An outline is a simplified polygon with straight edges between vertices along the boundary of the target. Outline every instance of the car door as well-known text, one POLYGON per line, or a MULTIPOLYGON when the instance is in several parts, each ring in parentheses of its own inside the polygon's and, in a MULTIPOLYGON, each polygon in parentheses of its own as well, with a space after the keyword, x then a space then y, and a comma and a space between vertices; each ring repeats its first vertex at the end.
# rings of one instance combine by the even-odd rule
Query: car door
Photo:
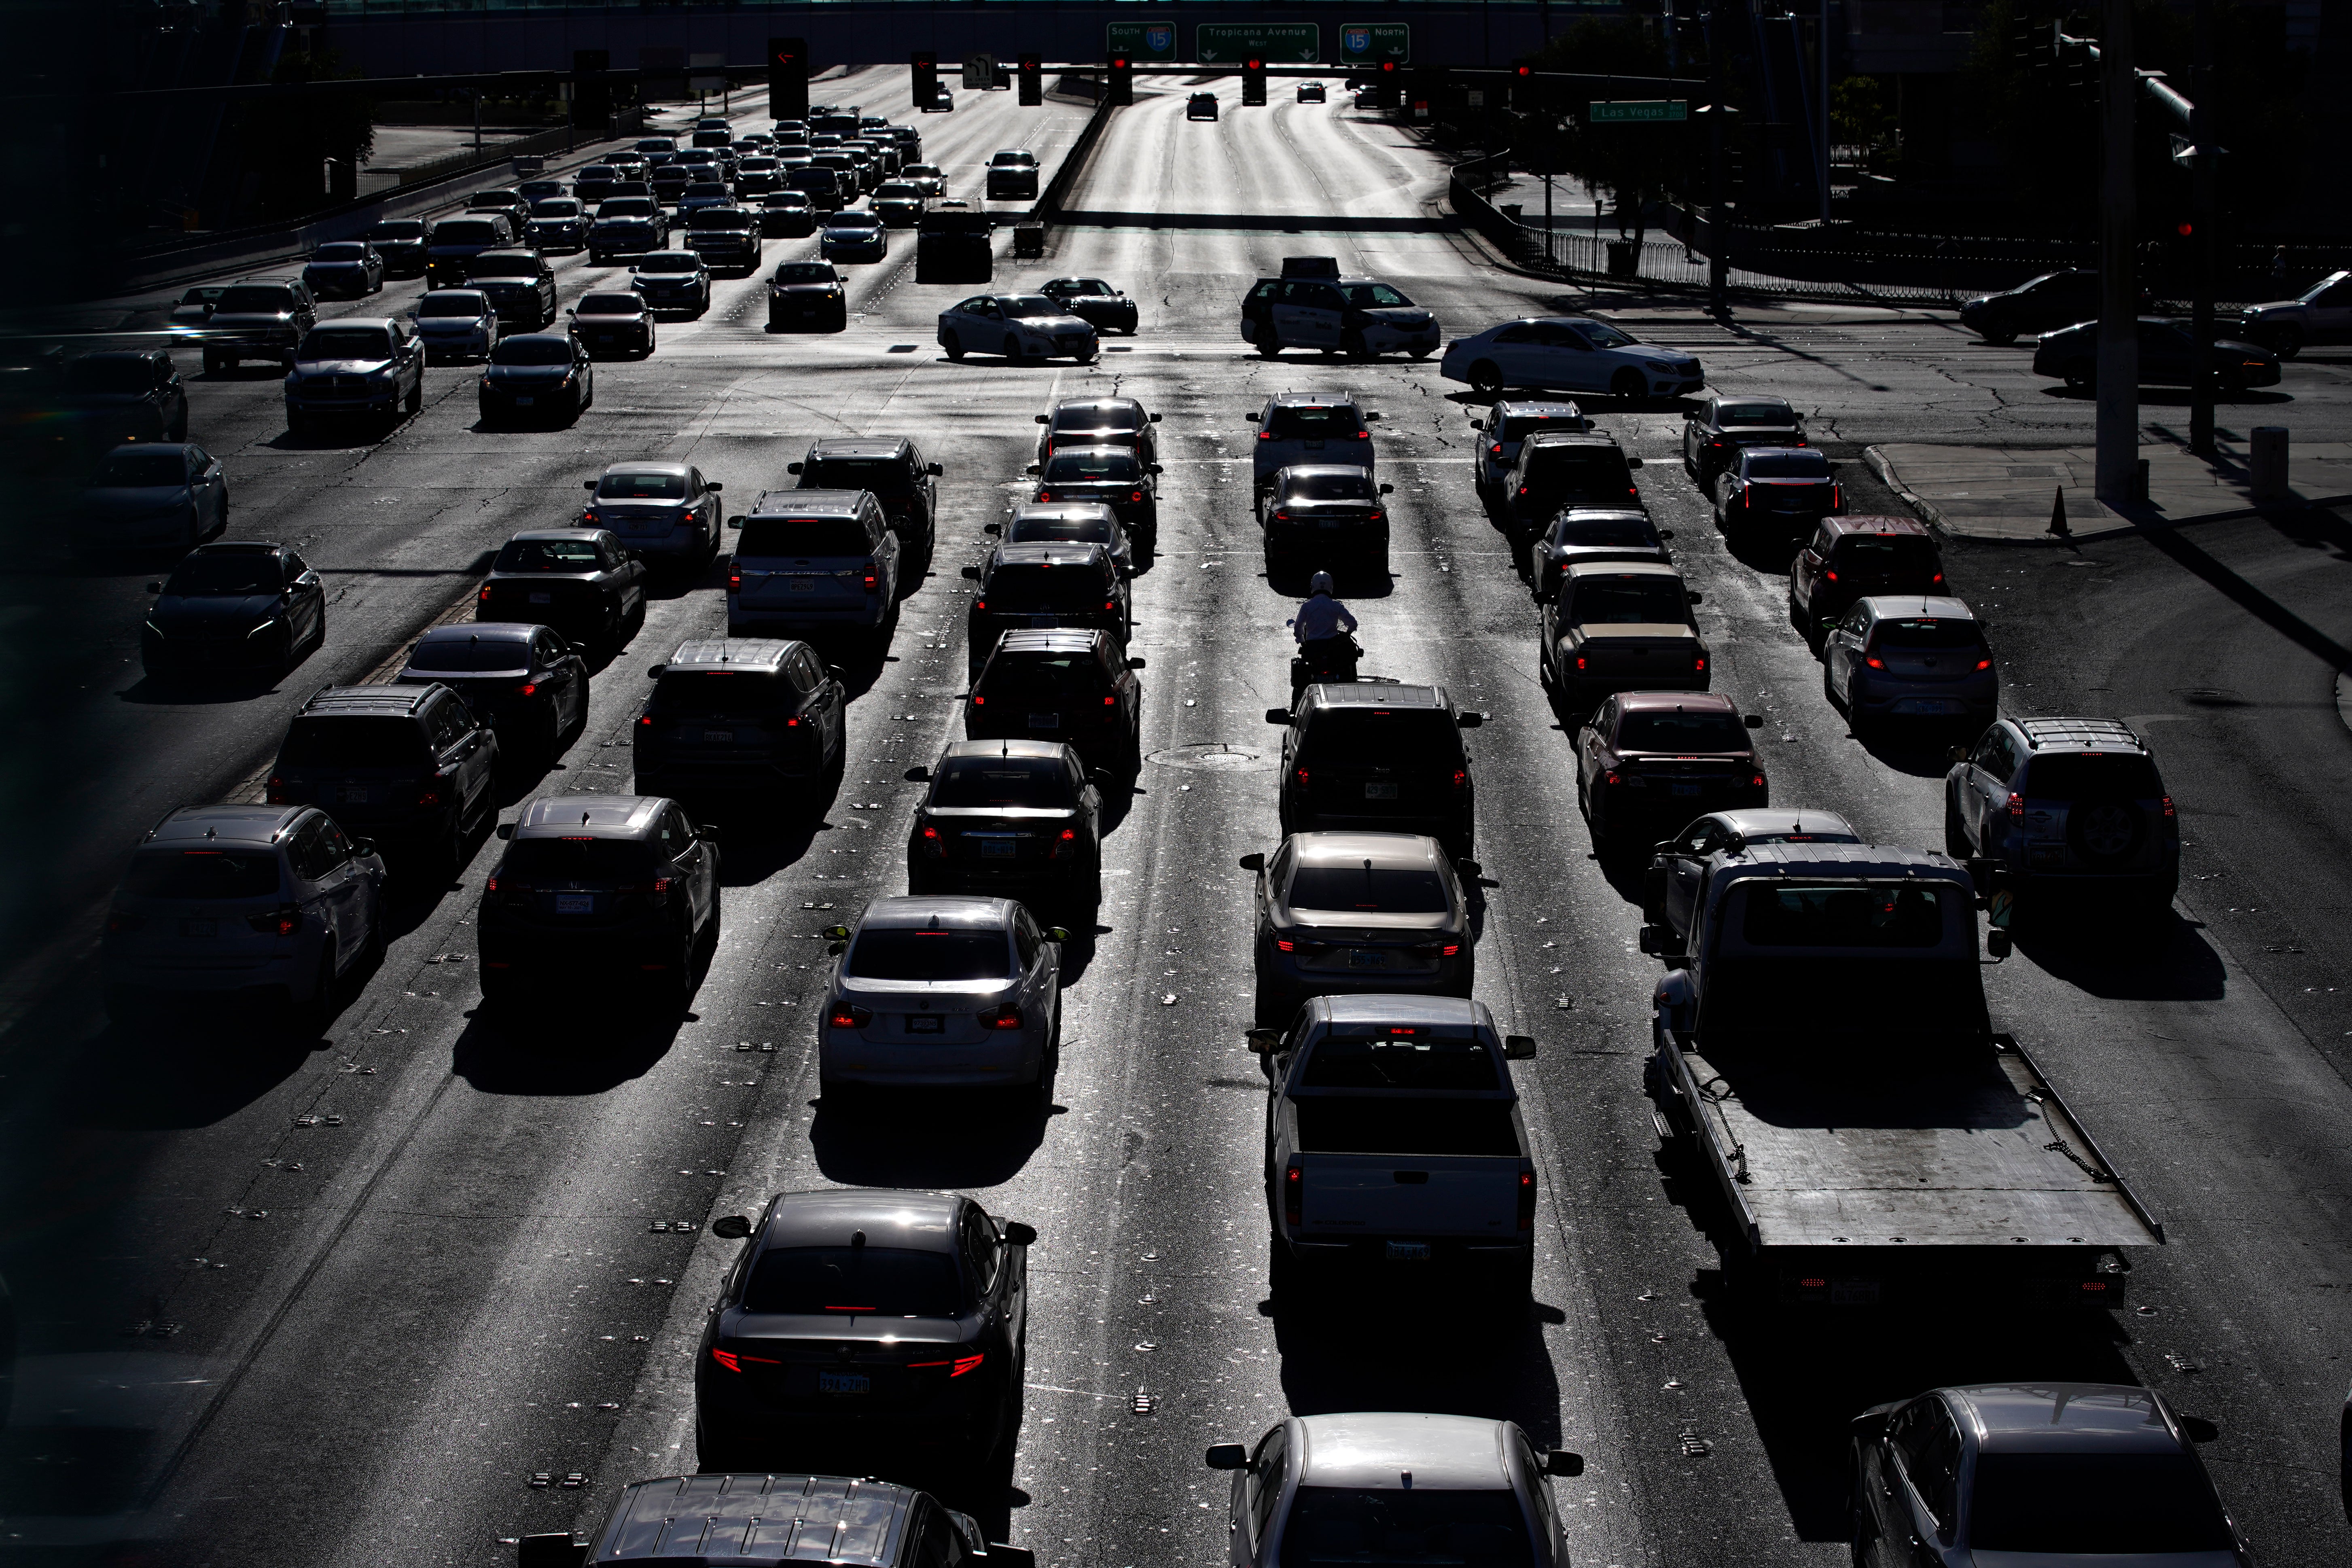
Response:
POLYGON ((1619 704, 1616 697, 1612 695, 1606 699, 1580 734, 1579 777, 1589 799, 1592 779, 1606 752, 1609 738, 1613 732, 1619 704))
POLYGON ((682 809, 674 803, 665 808, 656 832, 659 847, 688 892, 687 905, 690 930, 699 931, 709 911, 715 882, 712 873, 715 852, 699 838, 682 809))
POLYGON ((308 873, 337 938, 337 949, 346 963, 365 947, 373 914, 368 880, 355 862, 349 841, 337 825, 322 815, 313 817, 305 831, 310 839, 307 852, 313 869, 308 873))
POLYGON ((1867 634, 1867 610, 1859 605, 1851 609, 1824 641, 1823 655, 1826 679, 1833 689, 1845 689, 1855 659, 1867 634))
POLYGON ((1723 846, 1727 837, 1720 824, 1708 818, 1685 831, 1667 857, 1666 907, 1668 925, 1678 931, 1687 931, 1708 857, 1723 846))
POLYGON ((1824 525, 1794 558, 1791 566, 1791 601, 1809 613, 1814 593, 1832 547, 1832 531, 1824 525))
POLYGON ((1240 1498, 1239 1560, 1254 1568, 1268 1568, 1273 1537, 1279 1521, 1276 1511, 1286 1480, 1286 1425, 1277 1425, 1262 1439, 1248 1466, 1235 1480, 1240 1498))
POLYGON ((1531 384, 1544 388, 1573 390, 1605 390, 1611 367, 1575 328, 1561 323, 1534 322, 1535 342, 1531 350, 1535 363, 1531 384))
POLYGON ((208 534, 219 526, 223 519, 226 487, 224 472, 220 464, 201 447, 192 443, 185 447, 188 482, 200 521, 200 531, 208 534))
POLYGON ((2008 797, 2017 762, 2007 731, 1997 725, 1988 730, 1971 752, 1962 786, 1967 797, 1958 804, 1968 835, 1980 855, 1994 853, 2006 835, 2008 824, 2008 797))
POLYGON ((2312 336, 2329 341, 2339 341, 2352 336, 2352 276, 2335 283, 2318 295, 2306 309, 2312 336))
POLYGON ((304 637, 320 635, 324 616, 323 580, 297 554, 289 550, 281 555, 281 569, 288 596, 289 643, 298 643, 304 637))

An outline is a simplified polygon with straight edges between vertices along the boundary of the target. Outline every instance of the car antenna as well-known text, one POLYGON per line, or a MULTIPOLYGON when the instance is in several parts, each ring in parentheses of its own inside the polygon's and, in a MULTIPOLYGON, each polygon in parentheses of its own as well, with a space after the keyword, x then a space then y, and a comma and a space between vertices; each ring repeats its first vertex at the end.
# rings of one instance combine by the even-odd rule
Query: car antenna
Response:
POLYGON ((581 820, 583 826, 586 826, 590 824, 591 820, 591 813, 583 810, 581 820))
POLYGON ((866 1244, 866 1236, 863 1229, 853 1231, 850 1240, 850 1246, 854 1248, 863 1248, 866 1244))

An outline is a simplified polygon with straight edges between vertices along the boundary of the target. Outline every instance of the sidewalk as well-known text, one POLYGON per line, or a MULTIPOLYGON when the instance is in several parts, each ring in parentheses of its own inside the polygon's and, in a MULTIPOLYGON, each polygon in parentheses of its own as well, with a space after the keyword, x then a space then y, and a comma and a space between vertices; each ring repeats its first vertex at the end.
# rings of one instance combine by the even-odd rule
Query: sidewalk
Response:
POLYGON ((1870 468, 1937 530, 1954 537, 1989 541, 2048 542, 2054 496, 2063 490, 2070 530, 2076 540, 2257 513, 2268 508, 2352 502, 2352 441, 2296 443, 2290 448, 2289 496, 2257 501, 2250 490, 2244 437, 2223 433, 2220 456, 2210 463, 2174 445, 2143 445, 2138 454, 2149 463, 2149 499, 2144 507, 2109 508, 2094 497, 2095 449, 1893 444, 1865 447, 1864 456, 1870 468))

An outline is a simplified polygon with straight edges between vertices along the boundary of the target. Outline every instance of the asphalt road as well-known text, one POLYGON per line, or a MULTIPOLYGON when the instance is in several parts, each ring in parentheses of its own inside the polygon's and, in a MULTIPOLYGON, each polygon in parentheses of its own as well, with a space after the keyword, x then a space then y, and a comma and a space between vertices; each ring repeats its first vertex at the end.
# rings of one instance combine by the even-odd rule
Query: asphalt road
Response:
MULTIPOLYGON (((137 574, 12 577, 8 719, 44 743, 10 773, 17 952, 0 1128, 8 1187, 0 1257, 24 1325, 0 1514, 25 1542, 156 1541, 168 1562, 280 1564, 510 1562, 501 1538, 588 1522, 625 1481, 692 1466, 690 1351, 730 1245, 650 1226, 748 1211, 774 1190, 833 1183, 962 1188, 1036 1227, 1026 1417, 1011 1494, 982 1515, 1051 1566, 1210 1564, 1224 1553, 1224 1480, 1199 1468, 1208 1442, 1253 1439, 1284 1412, 1402 1407, 1508 1415, 1591 1467, 1559 1489, 1579 1563, 1825 1564, 1844 1552, 1843 1424, 1862 1406, 1946 1382, 2069 1376, 2147 1383, 2221 1427, 2206 1458, 2263 1562, 2342 1561, 2333 1444, 2347 1338, 2347 828, 2335 680, 2352 639, 2341 522, 2241 523, 2065 551, 1954 547, 1955 588, 1990 613, 2013 710, 2124 715, 2154 738, 2189 843, 2179 921, 2144 950, 2078 935, 2032 941, 1988 977, 1997 1022, 2026 1040, 2168 1229, 2120 1319, 1761 1323, 1720 1296, 1712 1205, 1658 1152, 1640 1080, 1649 984, 1626 868, 1593 860, 1572 800, 1567 740, 1535 682, 1531 608, 1468 484, 1470 397, 1423 363, 1265 363, 1234 341, 1234 299, 1285 254, 1326 254, 1398 282, 1454 326, 1547 305, 1557 290, 1502 273, 1427 217, 1437 169, 1402 133, 1334 104, 1240 111, 1228 84, 1224 121, 1188 124, 1175 89, 1117 115, 1048 258, 998 276, 1107 275, 1142 300, 1143 329, 1090 369, 938 357, 931 315, 963 290, 916 287, 898 261, 857 271, 850 331, 826 339, 768 337, 759 281, 731 282, 647 364, 600 366, 597 405, 572 431, 477 433, 463 372, 435 371, 425 415, 365 447, 289 444, 271 375, 199 379, 194 433, 229 461, 241 534, 295 538, 338 590, 329 648, 272 690, 156 701, 136 679, 137 574), (566 516, 581 477, 626 453, 691 458, 740 495, 774 481, 816 435, 911 431, 946 468, 941 551, 884 661, 856 667, 845 782, 819 813, 728 823, 726 930, 688 1015, 654 1027, 591 998, 522 1027, 476 1018, 470 914, 495 842, 438 897, 411 900, 389 958, 318 1042, 247 1028, 109 1030, 88 985, 86 922, 135 831, 177 799, 220 798, 264 761, 299 692, 363 674, 468 586, 482 553, 516 528, 566 516), (1350 593, 1375 672, 1437 682, 1493 717, 1471 742, 1481 796, 1480 996, 1543 1049, 1518 1079, 1543 1179, 1535 1312, 1520 1322, 1448 1292, 1347 1300, 1310 1317, 1268 1309, 1258 1157, 1262 1085, 1241 1039, 1251 1003, 1244 853, 1276 843, 1270 705, 1284 698, 1286 598, 1265 581, 1248 510, 1247 413, 1270 391, 1332 385, 1379 408, 1381 476, 1396 484, 1391 583, 1350 593), (1149 765, 1109 839, 1102 925, 1068 948, 1067 1042, 1045 1111, 948 1096, 845 1117, 817 1101, 812 1034, 821 926, 902 885, 908 767, 956 733, 963 599, 955 574, 1012 493, 1052 396, 1114 386, 1164 412, 1161 552, 1136 584, 1149 765)), ((1884 842, 1939 844, 1938 748, 1854 742, 1783 615, 1779 560, 1734 556, 1675 462, 1676 410, 1594 408, 1643 458, 1643 493, 1686 566, 1725 689, 1767 720, 1775 800, 1840 809, 1884 842)), ((2017 415, 2032 378, 1928 317, 1717 325, 1669 310, 1654 331, 1696 348, 1727 390, 1805 388, 1832 452, 1933 426, 2017 415)), ((644 665, 724 622, 714 579, 658 601, 633 647, 597 674, 592 721, 559 766, 513 795, 622 789, 644 665)), ((1081 110, 1020 110, 1002 93, 921 121, 929 153, 962 174, 995 147, 1068 133, 1081 110)), ((2288 372, 2296 410, 2339 408, 2342 369, 2311 359, 2288 372)), ((2048 398, 2025 406, 2078 438, 2088 410, 2048 398)), ((1857 461, 1846 464, 1856 510, 1894 509, 1857 461)), ((856 94, 901 114, 895 70, 856 94)))

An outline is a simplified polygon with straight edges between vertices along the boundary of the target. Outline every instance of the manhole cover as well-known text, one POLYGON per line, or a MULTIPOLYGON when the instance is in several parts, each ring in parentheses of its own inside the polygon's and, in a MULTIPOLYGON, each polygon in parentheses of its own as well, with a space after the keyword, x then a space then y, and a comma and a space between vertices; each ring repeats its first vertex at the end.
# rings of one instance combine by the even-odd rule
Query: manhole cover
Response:
POLYGON ((1156 764, 1191 769, 1218 771, 1260 771, 1269 769, 1275 764, 1268 753, 1263 751, 1220 742, 1207 742, 1176 747, 1151 753, 1148 760, 1156 764))

